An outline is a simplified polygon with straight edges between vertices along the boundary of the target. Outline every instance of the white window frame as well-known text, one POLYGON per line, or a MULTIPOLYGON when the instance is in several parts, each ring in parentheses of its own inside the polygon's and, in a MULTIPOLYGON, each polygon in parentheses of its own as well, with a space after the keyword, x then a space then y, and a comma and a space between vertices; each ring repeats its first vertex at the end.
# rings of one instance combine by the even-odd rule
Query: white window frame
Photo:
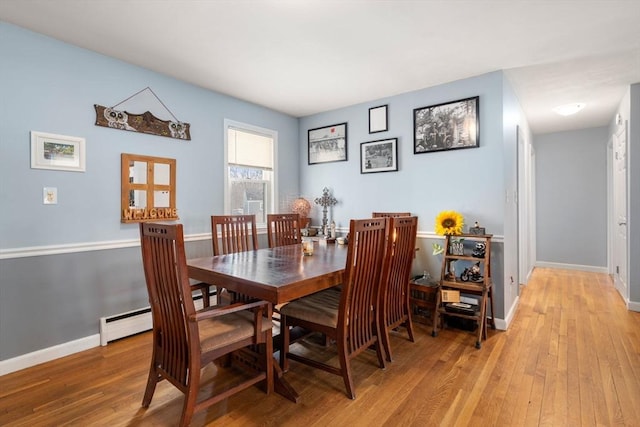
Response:
MULTIPOLYGON (((277 173, 278 163, 277 159, 278 135, 278 131, 228 119, 224 119, 224 170, 224 214, 231 214, 230 199, 229 165, 228 156, 229 143, 228 138, 229 128, 233 128, 239 130, 254 133, 272 138, 273 142, 273 174, 270 208, 266 213, 273 213, 273 210, 276 209, 276 201, 279 200, 278 196, 277 173)), ((256 224, 259 228, 266 227, 265 223, 256 224)))

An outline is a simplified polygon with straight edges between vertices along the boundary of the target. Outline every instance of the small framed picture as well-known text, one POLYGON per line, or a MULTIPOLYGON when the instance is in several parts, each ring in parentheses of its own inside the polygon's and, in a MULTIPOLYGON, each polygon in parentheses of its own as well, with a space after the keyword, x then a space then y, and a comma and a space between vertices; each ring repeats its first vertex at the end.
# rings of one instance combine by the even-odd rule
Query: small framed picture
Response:
POLYGON ((469 98, 415 109, 414 110, 414 154, 419 154, 447 150, 479 147, 479 96, 469 98))
POLYGON ((397 171, 398 170, 397 147, 397 138, 381 140, 361 143, 361 174, 371 173, 397 171))
POLYGON ((323 163, 343 161, 347 161, 347 123, 342 123, 308 130, 308 165, 323 163))
POLYGON ((474 226, 469 228, 469 234, 478 235, 485 235, 486 233, 485 227, 474 226))
POLYGON ((369 134, 380 132, 388 131, 388 105, 381 105, 383 106, 373 107, 369 109, 369 134))
POLYGON ((86 154, 84 138, 52 134, 43 132, 31 131, 31 168, 81 172, 85 171, 85 162, 86 154))

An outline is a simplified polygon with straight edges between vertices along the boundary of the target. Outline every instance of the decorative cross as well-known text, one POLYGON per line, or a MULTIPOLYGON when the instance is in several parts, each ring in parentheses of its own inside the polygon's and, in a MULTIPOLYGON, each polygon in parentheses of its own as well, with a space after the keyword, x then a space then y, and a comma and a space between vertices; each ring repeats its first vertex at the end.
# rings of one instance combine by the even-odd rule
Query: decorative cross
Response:
POLYGON ((324 187, 322 191, 322 197, 315 198, 314 201, 317 204, 323 207, 323 211, 322 228, 325 238, 328 234, 328 230, 327 209, 329 206, 333 206, 337 204, 337 199, 330 195, 328 187, 324 187))

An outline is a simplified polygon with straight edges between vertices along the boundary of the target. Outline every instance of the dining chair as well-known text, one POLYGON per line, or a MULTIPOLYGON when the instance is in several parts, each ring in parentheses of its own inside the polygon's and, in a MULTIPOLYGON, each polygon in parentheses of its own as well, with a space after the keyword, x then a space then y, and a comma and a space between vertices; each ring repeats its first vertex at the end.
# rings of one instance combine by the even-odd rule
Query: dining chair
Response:
MULTIPOLYGON (((213 253, 214 256, 247 251, 258 249, 258 241, 255 215, 212 215, 211 222, 213 253)), ((192 289, 200 289, 203 297, 203 306, 208 307, 210 304, 210 287, 214 285, 204 283, 197 283, 192 285, 192 289)), ((220 297, 223 292, 224 286, 217 286, 217 296, 220 297)), ((232 299, 246 299, 244 296, 234 295, 232 299)))
POLYGON ((411 216, 411 212, 372 212, 372 216, 373 218, 386 217, 402 217, 411 216))
POLYGON ((387 252, 388 260, 386 264, 388 271, 383 276, 386 280, 381 283, 380 300, 381 324, 380 328, 383 347, 385 350, 387 361, 392 362, 392 355, 390 345, 390 331, 402 326, 406 328, 410 341, 414 342, 410 303, 410 282, 411 270, 414 257, 417 232, 417 217, 402 216, 389 218, 390 224, 390 245, 387 252))
POLYGON ((267 214, 267 226, 268 244, 270 248, 301 243, 301 231, 299 214, 295 213, 289 213, 285 214, 267 214))
POLYGON ((234 394, 264 380, 266 393, 270 394, 274 387, 272 354, 273 350, 271 316, 272 307, 269 302, 256 300, 246 303, 208 307, 196 312, 191 293, 187 268, 182 224, 169 224, 141 223, 140 230, 143 266, 151 308, 153 328, 153 352, 142 407, 149 408, 158 381, 166 380, 185 394, 180 425, 185 426, 189 424, 193 414, 229 397, 234 394), (253 355, 257 372, 253 370, 231 386, 225 385, 222 391, 199 400, 201 369, 210 363, 240 349, 247 351, 255 350, 258 344, 264 348, 259 354, 249 353, 253 355))
POLYGON ((258 241, 255 215, 215 215, 211 217, 211 227, 213 235, 213 256, 248 251, 258 249, 258 241), (217 239, 218 229, 220 233, 220 239, 217 239))
POLYGON ((342 377, 346 388, 346 395, 352 399, 356 398, 351 365, 351 360, 371 347, 375 348, 379 366, 384 369, 385 363, 380 341, 380 327, 378 306, 380 283, 385 266, 385 254, 389 231, 389 220, 385 218, 350 220, 350 237, 347 250, 347 260, 341 290, 330 288, 290 302, 281 309, 281 335, 280 362, 284 371, 288 370, 291 359, 342 377), (290 351, 291 339, 290 327, 298 326, 308 331, 319 332, 336 342, 339 367, 290 351))

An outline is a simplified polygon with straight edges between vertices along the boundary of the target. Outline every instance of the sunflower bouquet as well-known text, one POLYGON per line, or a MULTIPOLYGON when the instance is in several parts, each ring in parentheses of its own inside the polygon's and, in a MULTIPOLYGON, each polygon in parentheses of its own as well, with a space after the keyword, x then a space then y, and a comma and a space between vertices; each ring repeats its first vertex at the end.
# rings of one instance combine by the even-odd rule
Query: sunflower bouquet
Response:
POLYGON ((464 224, 464 220, 463 216, 459 213, 450 209, 449 211, 443 211, 438 214, 436 218, 435 225, 435 232, 439 235, 458 235, 462 234, 464 224))
MULTIPOLYGON (((462 234, 464 223, 464 217, 459 213, 453 210, 441 211, 436 217, 435 224, 435 232, 439 235, 458 235, 462 234)), ((433 255, 439 255, 444 252, 444 248, 439 243, 433 243, 432 247, 433 249, 433 255)))

